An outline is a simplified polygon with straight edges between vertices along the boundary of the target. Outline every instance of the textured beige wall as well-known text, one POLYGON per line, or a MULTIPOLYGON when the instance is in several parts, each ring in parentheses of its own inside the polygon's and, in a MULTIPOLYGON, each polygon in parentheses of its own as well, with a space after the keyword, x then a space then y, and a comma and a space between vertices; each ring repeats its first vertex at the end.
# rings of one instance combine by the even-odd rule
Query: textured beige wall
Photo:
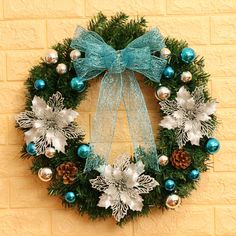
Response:
MULTIPOLYGON (((155 236, 236 236, 236 230, 236 102, 236 0, 99 0, 0 0, 0 131, 0 236, 104 236, 142 235, 155 236), (174 36, 180 39, 186 39, 199 54, 205 56, 208 73, 213 74, 209 87, 214 97, 219 98, 218 113, 221 123, 217 136, 221 142, 223 148, 214 158, 214 168, 208 173, 202 175, 198 191, 193 192, 192 197, 183 201, 183 206, 175 211, 170 211, 163 214, 155 209, 149 217, 144 217, 132 222, 121 228, 115 226, 113 220, 90 222, 86 216, 81 217, 72 211, 63 209, 60 204, 60 200, 47 196, 46 185, 29 172, 30 162, 19 160, 19 152, 23 143, 23 135, 14 128, 14 115, 24 109, 25 93, 23 83, 27 76, 27 71, 52 44, 66 37, 71 37, 77 23, 85 26, 89 18, 100 10, 109 15, 121 10, 132 16, 143 15, 148 19, 150 26, 158 26, 164 34, 174 36)), ((121 107, 113 149, 114 154, 131 149, 130 139, 124 112, 121 107)), ((87 139, 89 139, 89 130, 92 117, 94 113, 98 90, 98 83, 93 83, 88 100, 82 104, 79 110, 81 124, 88 132, 87 139)), ((151 89, 143 88, 154 128, 158 126, 158 108, 151 89)))

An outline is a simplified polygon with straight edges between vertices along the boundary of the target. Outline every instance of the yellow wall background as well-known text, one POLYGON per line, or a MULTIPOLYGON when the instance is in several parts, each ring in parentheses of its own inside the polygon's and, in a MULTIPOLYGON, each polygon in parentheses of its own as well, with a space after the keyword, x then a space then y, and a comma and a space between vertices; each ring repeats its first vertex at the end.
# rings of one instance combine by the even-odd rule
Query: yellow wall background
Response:
MULTIPOLYGON (((236 236, 236 231, 236 0, 99 0, 0 0, 0 236, 122 236, 236 236), (121 10, 132 16, 141 15, 146 16, 150 26, 158 26, 165 36, 169 35, 181 39, 186 39, 195 50, 206 58, 206 69, 212 75, 209 88, 213 96, 219 100, 218 114, 221 124, 216 135, 221 142, 222 149, 214 158, 213 170, 201 176, 198 191, 194 191, 190 198, 183 201, 183 205, 175 211, 168 211, 163 214, 155 209, 149 217, 143 217, 120 228, 115 225, 113 220, 90 222, 86 216, 82 217, 73 211, 62 208, 59 199, 48 196, 46 190, 47 184, 40 182, 36 176, 31 175, 29 170, 30 162, 19 160, 19 154, 23 140, 23 135, 14 128, 14 115, 24 109, 25 89, 23 84, 27 77, 27 71, 33 64, 37 63, 51 45, 66 37, 71 37, 77 24, 85 26, 89 18, 100 10, 109 16, 121 10)), ((89 132, 92 117, 94 113, 99 85, 94 82, 90 90, 88 99, 79 107, 81 125, 88 133, 86 139, 89 139, 89 132)), ((131 151, 131 144, 124 112, 121 107, 119 114, 119 120, 113 147, 113 154, 119 153, 125 150, 131 151)), ((158 125, 158 106, 151 89, 143 88, 152 122, 155 129, 158 125)))

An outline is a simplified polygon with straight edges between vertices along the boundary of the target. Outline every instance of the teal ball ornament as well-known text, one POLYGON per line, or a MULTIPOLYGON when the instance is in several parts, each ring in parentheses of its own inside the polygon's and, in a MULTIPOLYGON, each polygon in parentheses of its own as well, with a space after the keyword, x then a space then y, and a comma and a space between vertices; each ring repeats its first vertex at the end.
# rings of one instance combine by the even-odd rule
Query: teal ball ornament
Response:
POLYGON ((172 67, 168 66, 164 69, 163 73, 164 77, 169 79, 173 77, 175 72, 174 73, 174 69, 172 67))
POLYGON ((39 79, 34 82, 34 86, 36 90, 41 90, 45 88, 46 84, 44 80, 40 79, 39 79))
POLYGON ((214 154, 220 149, 220 145, 219 141, 215 138, 209 138, 206 143, 205 146, 205 150, 210 154, 214 154))
POLYGON ((90 155, 91 151, 91 147, 90 146, 86 144, 83 144, 79 146, 77 150, 77 155, 82 158, 84 159, 86 158, 90 155))
POLYGON ((192 170, 189 174, 189 178, 194 181, 195 181, 199 180, 200 174, 201 173, 197 170, 196 169, 192 170))
POLYGON ((180 56, 182 61, 187 64, 188 64, 194 61, 194 60, 196 56, 195 51, 191 48, 185 47, 187 48, 184 48, 181 52, 180 56))
POLYGON ((74 192, 67 192, 65 195, 65 201, 69 203, 74 203, 76 199, 76 196, 74 192))
POLYGON ((164 185, 166 190, 169 191, 173 191, 175 189, 176 185, 175 181, 171 179, 168 179, 166 180, 164 185))
POLYGON ((26 149, 27 153, 33 156, 37 153, 36 152, 35 144, 31 142, 32 143, 27 144, 26 149))
POLYGON ((82 92, 84 91, 86 87, 86 83, 82 80, 83 79, 79 77, 76 77, 72 78, 72 79, 70 83, 71 88, 74 90, 79 91, 77 92, 82 92))

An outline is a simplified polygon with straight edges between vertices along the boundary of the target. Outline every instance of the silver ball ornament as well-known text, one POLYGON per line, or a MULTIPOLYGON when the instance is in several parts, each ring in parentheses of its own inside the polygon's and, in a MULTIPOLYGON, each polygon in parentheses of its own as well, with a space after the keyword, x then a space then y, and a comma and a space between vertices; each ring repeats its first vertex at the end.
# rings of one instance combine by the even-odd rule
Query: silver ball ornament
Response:
POLYGON ((181 202, 181 198, 176 194, 172 194, 168 196, 166 200, 166 205, 168 208, 173 209, 178 208, 176 207, 180 206, 181 202))
POLYGON ((65 74, 67 71, 67 66, 63 63, 61 63, 57 65, 56 70, 58 74, 65 74))
POLYGON ((171 94, 171 92, 169 88, 162 86, 159 88, 158 88, 155 94, 155 97, 160 101, 162 101, 169 98, 171 94))
POLYGON ((47 147, 45 151, 45 156, 50 159, 51 158, 53 158, 54 157, 56 152, 55 148, 51 147, 47 147))
POLYGON ((43 167, 45 168, 40 168, 38 172, 38 176, 40 180, 44 182, 48 182, 52 179, 53 173, 51 169, 47 167, 43 167))
POLYGON ((181 81, 185 83, 186 83, 192 80, 192 76, 191 72, 187 71, 186 72, 182 72, 181 77, 181 81))
POLYGON ((171 51, 167 48, 162 48, 160 52, 160 57, 164 59, 168 59, 169 55, 170 57, 171 51))
POLYGON ((76 50, 72 50, 70 53, 70 57, 72 61, 74 61, 78 59, 80 56, 81 58, 81 52, 79 50, 75 49, 76 50))
POLYGON ((58 54, 56 50, 52 49, 46 54, 45 60, 47 64, 53 64, 57 63, 58 59, 58 54))
POLYGON ((158 158, 158 162, 160 166, 166 166, 168 164, 169 160, 169 158, 167 156, 163 155, 162 155, 158 158))

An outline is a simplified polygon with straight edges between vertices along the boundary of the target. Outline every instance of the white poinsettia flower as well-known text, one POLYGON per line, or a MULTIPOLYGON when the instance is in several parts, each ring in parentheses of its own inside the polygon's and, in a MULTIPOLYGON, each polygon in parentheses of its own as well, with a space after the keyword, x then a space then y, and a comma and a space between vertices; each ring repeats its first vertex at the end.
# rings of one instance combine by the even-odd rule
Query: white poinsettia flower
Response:
POLYGON ((212 101, 205 102, 204 93, 203 87, 197 87, 191 94, 182 86, 177 93, 177 96, 175 100, 167 100, 160 102, 161 110, 166 114, 160 123, 160 127, 161 126, 168 129, 175 129, 176 133, 178 146, 181 148, 189 141, 194 145, 199 145, 200 139, 204 136, 209 137, 213 131, 215 126, 212 120, 211 115, 215 112, 216 108, 216 102, 212 101))
POLYGON ((130 163, 130 158, 128 154, 121 154, 117 159, 113 166, 107 165, 104 167, 102 169, 101 175, 96 178, 90 180, 92 187, 104 193, 100 197, 98 204, 99 207, 104 207, 106 208, 111 207, 114 218, 119 222, 127 213, 128 209, 135 211, 141 211, 143 206, 143 200, 140 194, 148 193, 156 187, 159 183, 153 178, 148 175, 143 175, 144 169, 144 165, 140 160, 136 163, 130 163))
POLYGON ((73 122, 78 115, 76 111, 69 109, 64 108, 63 102, 64 98, 62 96, 60 92, 56 92, 56 93, 52 95, 47 103, 41 98, 37 96, 34 96, 31 107, 33 111, 28 111, 22 112, 16 116, 16 121, 18 125, 22 128, 30 130, 25 132, 25 138, 26 144, 33 142, 35 143, 36 151, 36 155, 44 154, 45 150, 48 146, 52 146, 59 152, 65 152, 65 147, 67 144, 66 140, 76 138, 84 132, 76 126, 73 122))

